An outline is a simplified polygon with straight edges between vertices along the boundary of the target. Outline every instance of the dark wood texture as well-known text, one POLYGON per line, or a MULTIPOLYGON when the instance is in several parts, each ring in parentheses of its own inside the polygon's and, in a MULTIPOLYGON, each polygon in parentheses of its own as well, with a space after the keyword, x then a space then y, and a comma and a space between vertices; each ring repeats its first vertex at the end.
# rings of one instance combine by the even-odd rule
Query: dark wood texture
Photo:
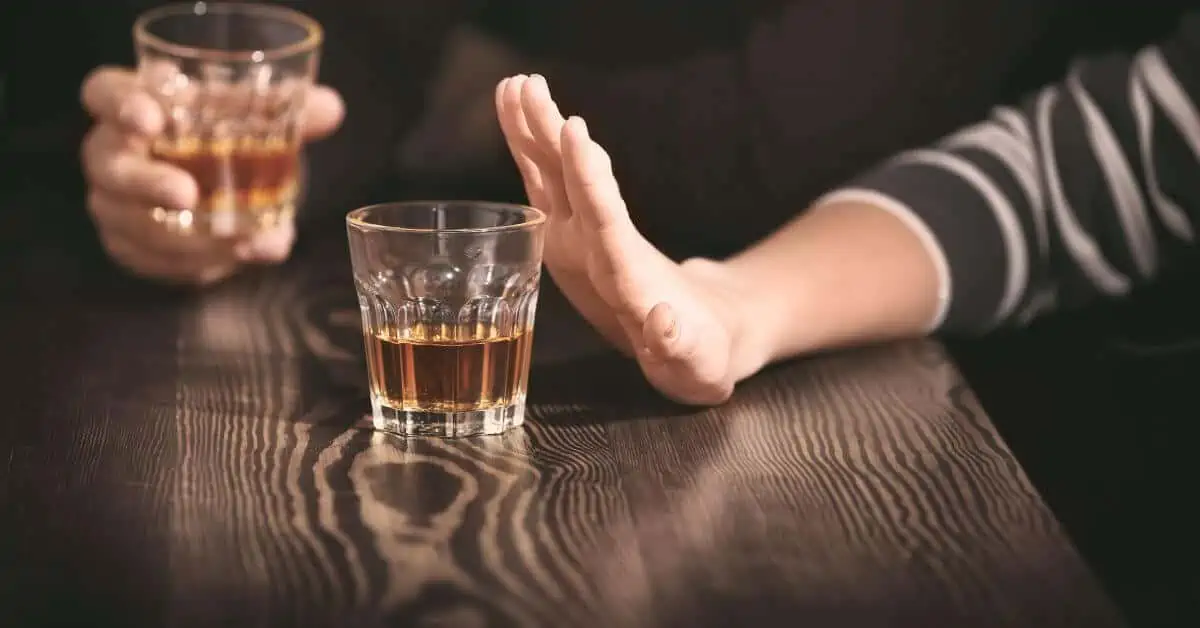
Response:
POLYGON ((358 428, 366 405, 357 314, 341 251, 302 251, 297 262, 196 295, 168 295, 89 279, 90 274, 43 259, 35 266, 59 279, 15 282, 0 302, 3 417, 0 429, 0 625, 243 626, 973 626, 1118 626, 1120 619, 939 345, 925 342, 840 353, 778 366, 742 385, 729 405, 699 412, 669 406, 651 394, 630 365, 608 354, 551 289, 540 308, 529 424, 502 437, 458 440, 403 440, 358 428))

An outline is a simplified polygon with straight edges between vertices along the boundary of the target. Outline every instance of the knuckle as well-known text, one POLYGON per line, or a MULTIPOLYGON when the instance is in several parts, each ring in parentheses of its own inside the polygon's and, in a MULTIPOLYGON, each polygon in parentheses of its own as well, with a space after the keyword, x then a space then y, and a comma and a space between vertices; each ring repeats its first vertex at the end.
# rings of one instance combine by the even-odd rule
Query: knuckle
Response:
POLYGON ((81 144, 81 158, 86 162, 93 161, 103 149, 106 143, 104 136, 106 132, 102 125, 93 125, 86 133, 81 144))
POLYGON ((123 71, 115 66, 107 65, 102 65, 95 68, 86 75, 80 89, 80 99, 85 108, 94 115, 99 113, 96 109, 99 100, 104 92, 110 89, 123 71))
POLYGON ((164 122, 164 112, 163 105, 151 95, 142 89, 135 89, 126 94, 121 104, 122 119, 121 124, 129 128, 136 128, 140 133, 153 134, 161 130, 161 126, 164 122))
POLYGON ((87 131, 80 145, 79 158, 85 170, 84 175, 90 179, 92 175, 91 170, 91 166, 94 160, 94 152, 96 151, 97 133, 97 127, 94 126, 87 131))
POLYGON ((100 182, 111 183, 121 176, 121 165, 119 145, 113 134, 112 130, 103 125, 95 125, 89 130, 82 143, 80 153, 85 176, 92 183, 100 182))
POLYGON ((104 180, 108 187, 121 193, 130 193, 132 174, 126 160, 119 152, 105 153, 98 159, 97 168, 97 175, 104 180))
POLYGON ((530 135, 518 131, 514 133, 513 141, 521 151, 528 155, 533 160, 540 163, 544 160, 545 152, 542 147, 536 139, 530 135))

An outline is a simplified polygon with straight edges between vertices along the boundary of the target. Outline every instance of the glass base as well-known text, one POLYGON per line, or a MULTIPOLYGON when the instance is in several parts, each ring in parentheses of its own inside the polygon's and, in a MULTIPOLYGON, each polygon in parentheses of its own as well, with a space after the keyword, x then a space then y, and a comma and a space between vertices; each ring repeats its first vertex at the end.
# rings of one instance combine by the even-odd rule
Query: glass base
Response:
POLYGON ((159 207, 152 211, 153 220, 171 232, 187 235, 204 235, 218 237, 235 237, 257 233, 293 221, 296 207, 291 203, 277 205, 253 209, 212 211, 170 210, 159 207))
POLYGON ((375 430, 407 437, 414 436, 425 436, 451 438, 484 435, 498 435, 524 424, 525 403, 523 399, 512 404, 483 410, 452 412, 439 412, 396 409, 385 405, 378 399, 372 398, 372 425, 375 430))

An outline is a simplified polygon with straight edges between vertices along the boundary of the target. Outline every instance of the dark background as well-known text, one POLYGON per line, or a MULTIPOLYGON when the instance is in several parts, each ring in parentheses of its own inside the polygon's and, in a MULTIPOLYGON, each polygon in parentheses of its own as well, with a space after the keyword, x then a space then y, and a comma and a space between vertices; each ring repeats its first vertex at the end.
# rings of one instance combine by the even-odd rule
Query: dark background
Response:
MULTIPOLYGON (((1200 386, 1200 269, 1184 268, 1124 304, 1100 304, 1085 311, 1061 313, 1024 330, 999 333, 984 339, 952 339, 952 350, 989 413, 1052 508, 1134 626, 1192 625, 1200 603, 1196 534, 1200 520, 1192 501, 1197 494, 1196 425, 1200 418, 1194 395, 1200 386)), ((97 21, 114 23, 108 31, 115 38, 128 39, 127 16, 106 13, 103 3, 9 2, 0 3, 0 71, 5 77, 0 110, 0 301, 31 290, 54 290, 53 274, 64 271, 84 280, 113 273, 99 251, 82 207, 83 191, 76 154, 87 121, 77 107, 79 82, 94 62, 92 51, 109 48, 111 42, 94 40, 97 21)), ((1065 52, 1135 46, 1166 31, 1184 2, 1149 2, 1135 10, 1129 2, 1084 2, 1073 16, 1078 37, 1044 42, 1065 52)), ((1024 71, 1047 80, 1061 74, 1063 67, 1032 67, 1024 71)), ((20 363, 0 347, 0 378, 20 363)), ((500 15, 494 25, 520 32, 520 24, 506 24, 500 15)))

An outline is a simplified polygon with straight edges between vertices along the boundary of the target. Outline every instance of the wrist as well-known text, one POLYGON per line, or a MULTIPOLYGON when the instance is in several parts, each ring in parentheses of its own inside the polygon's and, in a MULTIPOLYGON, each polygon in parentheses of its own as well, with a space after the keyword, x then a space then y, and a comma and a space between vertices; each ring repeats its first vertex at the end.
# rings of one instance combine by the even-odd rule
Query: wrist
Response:
POLYGON ((741 314, 748 352, 763 356, 763 364, 817 351, 926 334, 948 300, 945 265, 936 263, 937 241, 920 229, 920 222, 896 208, 861 202, 821 202, 763 242, 721 263, 728 282, 739 290, 749 312, 741 314))

